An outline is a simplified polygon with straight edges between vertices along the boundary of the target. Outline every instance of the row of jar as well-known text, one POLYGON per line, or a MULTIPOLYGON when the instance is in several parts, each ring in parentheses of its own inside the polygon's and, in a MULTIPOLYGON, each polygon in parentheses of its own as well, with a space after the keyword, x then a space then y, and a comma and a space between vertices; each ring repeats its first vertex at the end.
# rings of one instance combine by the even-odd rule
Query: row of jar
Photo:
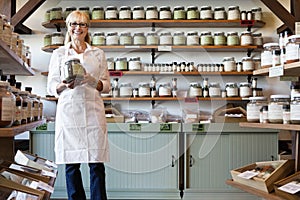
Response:
POLYGON ((266 97, 250 97, 250 101, 247 105, 247 121, 251 122, 270 123, 281 123, 286 124, 290 123, 295 124, 300 124, 300 94, 294 95, 292 101, 290 95, 283 95, 280 94, 276 95, 271 95, 268 102, 266 97))
MULTIPOLYGON (((251 83, 243 82, 238 85, 237 83, 226 83, 225 89, 221 89, 220 83, 213 82, 207 85, 203 86, 197 82, 190 83, 187 93, 187 97, 220 97, 224 98, 229 97, 241 97, 243 98, 253 96, 262 96, 262 88, 252 88, 251 83)), ((112 88, 110 92, 106 96, 119 97, 177 97, 177 87, 175 87, 169 82, 157 84, 151 87, 151 83, 144 82, 138 84, 138 87, 134 88, 131 83, 122 83, 118 85, 112 84, 112 88)))
MULTIPOLYGON (((192 31, 185 33, 181 31, 173 32, 173 36, 170 32, 163 32, 158 35, 158 33, 150 32, 146 34, 142 32, 137 32, 132 36, 130 32, 121 33, 119 34, 116 32, 108 32, 105 36, 105 32, 98 32, 94 33, 91 40, 91 44, 95 46, 108 45, 159 45, 190 45, 188 46, 196 45, 211 46, 209 45, 234 46, 246 46, 250 45, 263 46, 263 38, 261 33, 252 33, 248 31, 244 31, 239 36, 238 32, 229 32, 226 34, 223 32, 214 32, 213 34, 209 31, 200 32, 200 36, 197 31, 192 31)), ((44 37, 44 46, 55 45, 64 45, 64 34, 60 32, 56 32, 52 34, 46 34, 44 37)))
POLYGON ((1 107, 0 128, 15 126, 32 122, 42 119, 43 111, 43 104, 39 96, 35 95, 36 94, 31 94, 31 88, 26 88, 27 91, 21 91, 21 83, 19 82, 16 83, 15 86, 10 83, 6 81, 0 81, 0 105, 1 107))
POLYGON ((234 57, 224 57, 222 63, 210 64, 198 63, 200 64, 195 65, 194 62, 183 62, 161 63, 142 63, 140 57, 133 57, 129 58, 125 57, 119 57, 115 59, 113 58, 107 58, 107 62, 108 70, 113 71, 134 71, 157 72, 191 72, 195 71, 202 72, 233 72, 252 71, 261 68, 260 58, 256 57, 252 58, 253 57, 243 57, 241 62, 237 62, 234 57))
MULTIPOLYGON (((134 6, 131 10, 131 6, 121 6, 119 9, 115 6, 107 6, 105 10, 102 6, 94 6, 91 11, 90 8, 85 6, 86 7, 79 7, 78 10, 85 12, 91 19, 100 20, 106 19, 109 20, 114 20, 118 19, 123 20, 128 20, 132 19, 137 20, 141 20, 145 19, 150 20, 155 20, 159 19, 164 20, 186 20, 184 19, 193 20, 201 19, 204 20, 226 20, 262 20, 262 9, 259 7, 252 8, 251 10, 242 10, 241 12, 239 6, 229 6, 227 10, 222 6, 213 8, 210 6, 201 6, 199 10, 197 6, 188 6, 186 10, 184 6, 175 6, 172 11, 171 6, 162 6, 158 9, 157 6, 147 6, 146 9, 142 6, 134 6)), ((55 7, 46 11, 44 21, 65 19, 72 12, 78 9, 75 7, 67 7, 64 12, 61 7, 55 7)))

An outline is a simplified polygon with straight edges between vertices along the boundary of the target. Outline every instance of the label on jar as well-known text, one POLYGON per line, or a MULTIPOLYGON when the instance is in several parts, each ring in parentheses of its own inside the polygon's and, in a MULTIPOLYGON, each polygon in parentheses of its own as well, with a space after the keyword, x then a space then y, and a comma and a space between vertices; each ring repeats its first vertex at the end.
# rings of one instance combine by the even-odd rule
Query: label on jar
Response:
POLYGON ((113 10, 107 10, 105 13, 105 18, 108 19, 116 19, 117 17, 117 11, 113 10))
POLYGON ((200 18, 203 19, 212 19, 212 11, 210 10, 201 10, 200 13, 200 18))
POLYGON ((216 87, 210 87, 209 89, 209 93, 211 97, 216 97, 221 96, 221 92, 220 88, 216 87))
POLYGON ((60 45, 64 44, 64 37, 60 36, 52 36, 52 44, 55 45, 60 45))
POLYGON ((12 114, 13 106, 13 102, 11 98, 9 97, 2 97, 1 114, 1 121, 10 121, 14 118, 12 116, 13 112, 12 114))
POLYGON ((129 10, 121 10, 123 11, 119 11, 119 19, 131 19, 131 11, 129 10))
POLYGON ((159 14, 159 18, 162 19, 171 19, 172 18, 171 13, 171 11, 166 11, 168 10, 164 11, 160 11, 159 14))
POLYGON ((227 96, 229 97, 233 97, 238 96, 238 88, 234 88, 228 87, 226 88, 227 96))
POLYGON ((143 97, 150 96, 150 88, 146 87, 139 87, 139 88, 138 92, 140 97, 143 97))
POLYGON ((197 97, 202 96, 202 89, 201 88, 191 87, 190 86, 189 92, 189 96, 192 97, 197 97))
POLYGON ((158 11, 156 10, 147 10, 146 13, 146 19, 158 19, 158 11))
POLYGON ((141 65, 140 61, 129 61, 129 64, 128 69, 131 70, 141 70, 141 65))
POLYGON ((145 11, 143 10, 134 10, 133 13, 133 19, 144 19, 144 17, 145 13, 144 15, 145 11))
POLYGON ((240 97, 248 97, 252 95, 252 91, 250 87, 244 86, 240 86, 240 97))
POLYGON ((283 116, 283 114, 282 105, 272 104, 271 103, 268 107, 268 117, 270 122, 276 122, 274 123, 279 122, 277 123, 282 122, 283 116))
POLYGON ((296 105, 292 104, 290 106, 290 119, 293 120, 300 120, 300 105, 296 105))
POLYGON ((242 35, 241 38, 241 46, 252 45, 253 41, 252 36, 250 35, 242 35))
POLYGON ((260 110, 261 106, 257 106, 253 105, 251 106, 247 106, 247 120, 250 121, 259 121, 260 117, 260 110))
POLYGON ((267 66, 272 65, 272 53, 269 51, 265 51, 261 53, 261 64, 262 68, 263 66, 267 66))

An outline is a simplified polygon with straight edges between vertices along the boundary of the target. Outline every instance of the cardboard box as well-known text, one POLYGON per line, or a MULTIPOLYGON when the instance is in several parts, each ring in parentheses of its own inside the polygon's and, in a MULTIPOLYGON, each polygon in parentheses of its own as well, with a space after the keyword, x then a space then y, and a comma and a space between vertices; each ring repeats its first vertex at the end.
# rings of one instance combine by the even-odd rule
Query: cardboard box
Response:
POLYGON ((294 172, 295 165, 295 161, 293 160, 277 160, 279 161, 275 161, 257 162, 237 169, 231 170, 231 173, 233 180, 244 185, 258 189, 268 193, 273 191, 274 189, 274 183, 279 180, 284 178, 294 172), (258 167, 268 166, 269 165, 279 165, 271 174, 268 178, 265 179, 256 177, 249 179, 242 178, 238 176, 240 174, 246 171, 250 171, 258 167))
POLYGON ((283 199, 294 200, 299 200, 300 198, 300 192, 299 192, 295 194, 291 194, 286 192, 279 189, 278 188, 295 180, 299 180, 300 178, 300 172, 296 172, 296 173, 283 179, 278 181, 274 183, 275 190, 275 194, 279 196, 285 198, 283 199))

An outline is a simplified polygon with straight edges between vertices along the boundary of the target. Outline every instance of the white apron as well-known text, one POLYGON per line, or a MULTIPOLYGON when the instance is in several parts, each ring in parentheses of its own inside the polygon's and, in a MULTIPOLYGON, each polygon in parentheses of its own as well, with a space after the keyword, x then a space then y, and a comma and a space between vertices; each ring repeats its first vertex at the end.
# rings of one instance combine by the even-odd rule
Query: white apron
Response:
MULTIPOLYGON (((78 86, 73 89, 66 89, 60 94, 57 106, 55 134, 55 148, 56 164, 77 163, 102 162, 109 162, 109 152, 106 121, 103 102, 98 91, 87 84, 78 86)), ((99 64, 99 60, 94 57, 90 57, 87 59, 83 59, 84 54, 77 55, 87 72, 91 74, 99 74, 99 68, 95 63, 99 64)), ((62 59, 61 67, 64 63, 70 57, 68 52, 69 48, 66 48, 65 55, 65 59, 62 59)))

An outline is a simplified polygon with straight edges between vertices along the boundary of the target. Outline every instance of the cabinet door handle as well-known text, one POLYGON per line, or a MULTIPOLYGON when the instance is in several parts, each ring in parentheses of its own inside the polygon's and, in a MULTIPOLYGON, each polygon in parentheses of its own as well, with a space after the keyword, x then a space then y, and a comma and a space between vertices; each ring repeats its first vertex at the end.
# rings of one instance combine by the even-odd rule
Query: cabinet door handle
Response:
POLYGON ((171 167, 175 167, 175 161, 176 163, 175 157, 173 154, 172 157, 171 167))
POLYGON ((192 167, 194 163, 194 160, 192 155, 190 155, 189 166, 192 167))

